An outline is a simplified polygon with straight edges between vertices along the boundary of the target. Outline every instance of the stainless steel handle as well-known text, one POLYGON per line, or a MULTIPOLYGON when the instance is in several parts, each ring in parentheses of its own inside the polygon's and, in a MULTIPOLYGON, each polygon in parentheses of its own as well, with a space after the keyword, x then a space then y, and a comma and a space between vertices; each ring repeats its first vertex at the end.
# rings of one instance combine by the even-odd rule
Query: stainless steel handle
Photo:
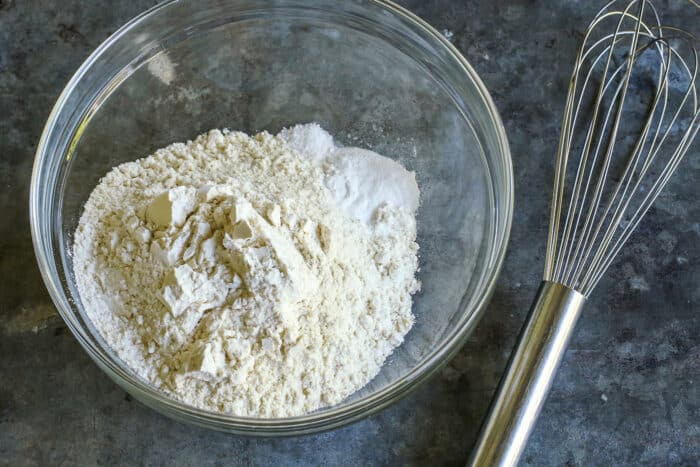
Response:
POLYGON ((550 387, 585 300, 584 296, 578 292, 558 283, 543 281, 540 287, 520 336, 517 348, 511 355, 506 372, 501 381, 487 418, 468 465, 482 467, 503 466, 516 466, 550 387))

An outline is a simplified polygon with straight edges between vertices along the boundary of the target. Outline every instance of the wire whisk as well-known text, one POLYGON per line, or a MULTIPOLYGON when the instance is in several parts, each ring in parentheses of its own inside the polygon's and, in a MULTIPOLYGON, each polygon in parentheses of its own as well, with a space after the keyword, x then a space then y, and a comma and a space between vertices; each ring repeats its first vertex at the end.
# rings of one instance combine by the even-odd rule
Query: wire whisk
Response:
MULTIPOLYGON (((658 11, 649 0, 611 1, 600 10, 588 27, 577 55, 569 86, 556 157, 554 182, 543 280, 493 402, 470 462, 474 466, 512 466, 516 464, 531 432, 584 303, 669 180, 690 148, 700 128, 697 38, 690 32, 662 25, 658 11)), ((689 0, 689 10, 700 18, 700 3, 689 0)))
POLYGON ((567 99, 557 157, 552 207, 544 279, 563 284, 588 296, 666 184, 689 148, 700 127, 697 96, 698 56, 691 43, 696 39, 687 31, 661 26, 658 13, 650 1, 633 1, 620 11, 612 9, 617 2, 611 2, 597 14, 586 33, 574 67, 567 99), (621 133, 636 140, 632 146, 623 144, 621 133), (570 173, 569 161, 578 157, 574 175, 570 173), (573 184, 566 198, 566 181, 573 176, 573 184), (639 98, 643 99, 647 109, 640 108, 639 98), (609 30, 614 25, 614 33, 598 33, 609 30), (684 45, 690 45, 687 51, 680 48, 684 45))

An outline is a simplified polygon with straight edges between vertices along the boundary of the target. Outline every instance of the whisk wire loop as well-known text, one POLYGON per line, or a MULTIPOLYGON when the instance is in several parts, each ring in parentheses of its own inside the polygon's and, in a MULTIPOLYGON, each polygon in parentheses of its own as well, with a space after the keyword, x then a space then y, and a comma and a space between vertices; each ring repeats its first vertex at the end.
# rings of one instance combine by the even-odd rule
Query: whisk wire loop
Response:
POLYGON ((569 86, 557 153, 544 276, 545 280, 560 283, 588 296, 668 181, 697 134, 700 121, 697 92, 698 64, 695 35, 681 29, 662 26, 658 12, 650 0, 633 0, 620 10, 615 9, 618 0, 608 3, 591 22, 578 53, 569 86), (608 26, 612 21, 615 26, 611 34, 608 26), (645 100, 637 97, 645 93, 649 95, 645 100))

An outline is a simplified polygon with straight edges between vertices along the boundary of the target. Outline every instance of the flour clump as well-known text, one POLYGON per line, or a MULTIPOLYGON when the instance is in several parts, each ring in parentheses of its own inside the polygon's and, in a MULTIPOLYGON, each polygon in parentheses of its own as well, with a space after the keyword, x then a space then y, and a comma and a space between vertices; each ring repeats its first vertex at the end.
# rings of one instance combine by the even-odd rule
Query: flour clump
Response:
POLYGON ((283 417, 299 415, 337 403, 368 383, 413 325, 412 296, 419 288, 415 216, 419 194, 414 174, 393 161, 367 150, 337 147, 331 136, 316 124, 289 127, 276 136, 263 132, 252 137, 240 132, 212 130, 187 143, 175 143, 147 157, 115 167, 99 183, 88 200, 78 226, 73 247, 74 272, 81 300, 88 317, 108 344, 134 372, 173 398, 206 410, 256 417, 283 417))

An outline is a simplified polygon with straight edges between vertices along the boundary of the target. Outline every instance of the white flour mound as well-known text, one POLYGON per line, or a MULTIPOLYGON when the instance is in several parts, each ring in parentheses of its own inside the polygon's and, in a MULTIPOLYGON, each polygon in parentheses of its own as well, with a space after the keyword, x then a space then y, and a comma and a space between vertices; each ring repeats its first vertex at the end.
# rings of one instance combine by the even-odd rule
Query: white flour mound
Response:
POLYGON ((339 402, 369 382, 413 324, 411 295, 418 290, 415 212, 419 194, 414 175, 395 162, 366 150, 336 147, 331 136, 316 124, 288 128, 277 136, 213 130, 189 142, 173 144, 148 157, 116 167, 102 179, 89 198, 75 234, 74 269, 81 300, 91 321, 124 362, 136 373, 176 399, 206 410, 258 417, 283 417, 299 415, 339 402))

